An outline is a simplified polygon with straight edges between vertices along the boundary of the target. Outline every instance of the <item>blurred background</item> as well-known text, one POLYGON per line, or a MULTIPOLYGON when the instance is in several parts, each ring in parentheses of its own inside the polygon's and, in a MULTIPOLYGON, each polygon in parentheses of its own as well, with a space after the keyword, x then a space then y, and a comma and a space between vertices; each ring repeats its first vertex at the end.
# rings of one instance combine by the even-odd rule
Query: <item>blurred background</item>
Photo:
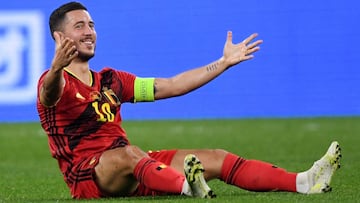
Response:
MULTIPOLYGON (((100 2, 85 0, 82 2, 88 9, 95 22, 98 36, 96 55, 91 61, 91 68, 97 71, 107 66, 133 73, 141 77, 169 77, 186 70, 207 64, 221 57, 227 30, 233 31, 233 42, 238 43, 255 31, 264 42, 253 60, 244 62, 230 69, 211 83, 185 96, 152 103, 124 104, 122 110, 123 118, 129 120, 154 119, 197 119, 242 118, 311 117, 360 116, 360 100, 359 39, 360 1, 349 1, 326 0, 316 1, 284 1, 280 0, 264 1, 215 0, 211 1, 168 1, 162 0, 144 1, 128 0, 124 1, 110 0, 100 2)), ((54 44, 48 28, 48 17, 53 10, 67 1, 26 1, 15 0, 2 2, 0 10, 0 122, 37 122, 38 118, 35 104, 37 80, 41 73, 50 66, 54 50, 54 44)))

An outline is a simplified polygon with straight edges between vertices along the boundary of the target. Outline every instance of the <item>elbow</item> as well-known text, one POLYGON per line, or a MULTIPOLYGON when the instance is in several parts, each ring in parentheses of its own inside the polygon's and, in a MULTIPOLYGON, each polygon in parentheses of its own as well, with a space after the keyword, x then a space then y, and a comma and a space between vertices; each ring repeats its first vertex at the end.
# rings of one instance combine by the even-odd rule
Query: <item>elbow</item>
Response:
POLYGON ((163 99, 180 96, 188 93, 190 90, 184 86, 179 84, 172 80, 157 80, 159 81, 155 82, 155 88, 154 90, 155 94, 155 98, 156 100, 163 99))
POLYGON ((173 97, 180 96, 184 95, 192 91, 194 89, 192 88, 186 83, 181 82, 174 80, 173 79, 172 84, 170 90, 171 90, 171 94, 173 97))
POLYGON ((59 99, 60 98, 56 99, 51 99, 47 97, 43 96, 42 97, 40 96, 39 100, 42 105, 48 108, 55 106, 59 99))
POLYGON ((48 108, 51 107, 55 106, 60 99, 60 95, 62 94, 51 94, 51 91, 47 91, 43 86, 41 89, 39 99, 40 103, 44 106, 48 108))
POLYGON ((173 93, 175 97, 176 96, 179 96, 184 95, 192 91, 192 89, 187 88, 183 86, 181 86, 176 88, 175 88, 173 93))

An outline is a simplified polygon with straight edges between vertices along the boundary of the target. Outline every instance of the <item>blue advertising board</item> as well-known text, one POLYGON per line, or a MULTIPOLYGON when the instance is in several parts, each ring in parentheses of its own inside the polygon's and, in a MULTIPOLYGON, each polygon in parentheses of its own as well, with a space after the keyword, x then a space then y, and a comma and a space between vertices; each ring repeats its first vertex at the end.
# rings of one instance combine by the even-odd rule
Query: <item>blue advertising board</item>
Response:
MULTIPOLYGON (((355 0, 343 2, 334 0, 308 1, 240 1, 236 0, 224 1, 217 0, 213 1, 167 1, 163 0, 145 1, 116 0, 100 1, 85 0, 81 2, 87 6, 95 23, 98 36, 96 55, 90 62, 92 69, 97 70, 107 66, 130 72, 142 77, 170 77, 189 69, 207 64, 221 57, 227 31, 232 30, 234 43, 238 43, 252 33, 257 32, 264 41, 259 52, 255 54, 255 58, 233 67, 207 85, 184 96, 152 103, 124 104, 122 108, 123 119, 195 119, 278 117, 360 116, 360 99, 359 36, 360 2, 355 0)), ((54 50, 54 44, 48 28, 48 18, 53 9, 68 1, 25 1, 16 0, 3 2, 0 9, 0 122, 33 122, 38 120, 35 102, 37 81, 40 74, 50 66, 54 50)))

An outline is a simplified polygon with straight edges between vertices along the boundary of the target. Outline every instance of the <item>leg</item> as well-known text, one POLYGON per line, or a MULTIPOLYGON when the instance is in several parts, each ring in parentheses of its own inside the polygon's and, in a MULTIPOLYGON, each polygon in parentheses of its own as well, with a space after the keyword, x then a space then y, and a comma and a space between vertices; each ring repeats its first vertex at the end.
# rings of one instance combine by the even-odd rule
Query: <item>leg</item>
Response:
POLYGON ((127 146, 113 149, 104 152, 101 157, 98 164, 95 168, 95 177, 97 185, 106 196, 126 196, 134 192, 137 187, 140 183, 150 189, 157 191, 180 194, 184 184, 185 178, 183 174, 149 157, 145 152, 134 146, 127 146))
POLYGON ((254 191, 272 191, 276 190, 289 191, 295 192, 296 188, 296 173, 290 173, 281 168, 275 167, 271 164, 255 160, 247 160, 231 153, 220 149, 210 150, 212 149, 205 149, 201 150, 179 150, 175 155, 170 165, 178 170, 182 170, 182 161, 187 154, 195 154, 201 161, 205 169, 204 176, 207 180, 218 178, 229 184, 237 186, 243 189, 254 191))
POLYGON ((227 151, 220 149, 201 149, 197 150, 178 150, 176 154, 174 156, 171 162, 171 166, 180 172, 184 173, 184 159, 188 154, 192 154, 196 155, 201 162, 205 170, 204 175, 204 176, 206 180, 210 180, 215 178, 219 178, 221 174, 221 169, 225 158, 228 153, 227 151))
POLYGON ((207 180, 218 178, 226 183, 234 185, 247 190, 256 191, 283 191, 296 192, 310 194, 327 192, 331 190, 329 184, 334 173, 340 166, 341 151, 338 142, 334 141, 330 146, 326 153, 320 160, 316 161, 312 167, 307 171, 300 173, 292 173, 268 163, 256 160, 247 160, 231 153, 219 149, 215 150, 203 149, 205 150, 179 150, 172 159, 171 166, 182 172, 182 161, 187 154, 195 154, 201 161, 205 169, 204 176, 207 180))
MULTIPOLYGON (((182 169, 179 168, 178 171, 185 174, 187 182, 184 185, 182 193, 186 195, 191 196, 205 198, 212 198, 216 197, 216 196, 206 182, 203 175, 204 169, 199 159, 195 155, 189 154, 183 159, 182 169)), ((163 150, 159 151, 148 151, 148 155, 154 159, 162 162, 167 165, 170 165, 172 161, 174 156, 178 150, 163 150)))

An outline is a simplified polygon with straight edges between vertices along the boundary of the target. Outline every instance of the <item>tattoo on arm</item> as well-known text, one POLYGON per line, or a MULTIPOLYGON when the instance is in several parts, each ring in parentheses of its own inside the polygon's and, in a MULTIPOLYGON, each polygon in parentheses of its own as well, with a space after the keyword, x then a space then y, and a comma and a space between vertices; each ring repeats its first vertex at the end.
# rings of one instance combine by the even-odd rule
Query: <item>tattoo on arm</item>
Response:
POLYGON ((209 64, 206 68, 207 72, 212 72, 217 70, 218 68, 218 63, 211 63, 213 64, 209 64))

